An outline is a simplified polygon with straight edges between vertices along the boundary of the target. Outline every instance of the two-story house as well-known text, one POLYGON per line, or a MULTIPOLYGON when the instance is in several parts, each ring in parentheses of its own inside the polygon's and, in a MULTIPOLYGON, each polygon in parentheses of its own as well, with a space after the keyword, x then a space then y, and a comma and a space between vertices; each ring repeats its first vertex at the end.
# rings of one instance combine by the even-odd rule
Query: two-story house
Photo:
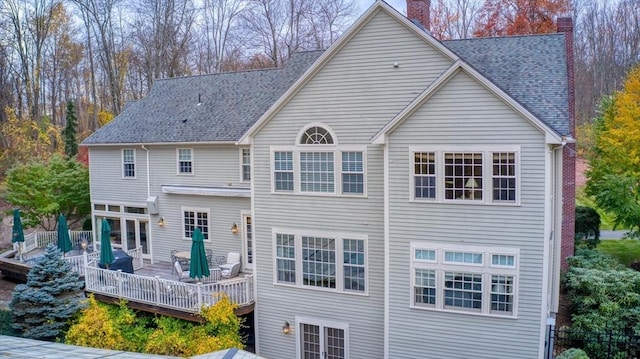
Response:
POLYGON ((141 223, 147 226, 144 232, 150 259, 165 260, 178 240, 187 243, 191 229, 204 226, 214 251, 242 250, 245 269, 254 272, 256 297, 255 324, 257 354, 271 358, 543 358, 547 330, 557 309, 559 267, 563 243, 572 243, 571 178, 573 132, 570 45, 571 33, 437 42, 428 32, 429 2, 408 0, 408 18, 378 0, 326 51, 299 54, 283 69, 159 80, 148 96, 132 106, 89 139, 93 214, 119 220, 123 247, 141 238, 141 223), (244 241, 235 240, 228 227, 239 224, 244 241))

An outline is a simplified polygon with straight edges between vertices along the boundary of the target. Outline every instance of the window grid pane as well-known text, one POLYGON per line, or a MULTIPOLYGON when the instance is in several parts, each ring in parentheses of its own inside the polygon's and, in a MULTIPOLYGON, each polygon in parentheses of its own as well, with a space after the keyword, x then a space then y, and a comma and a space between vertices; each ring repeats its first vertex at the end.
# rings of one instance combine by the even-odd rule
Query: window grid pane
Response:
POLYGON ((242 149, 242 180, 245 181, 250 181, 251 177, 250 171, 251 169, 251 164, 250 149, 242 149))
POLYGON ((293 157, 293 152, 289 151, 284 152, 274 152, 274 173, 275 191, 293 191, 294 187, 293 157))
POLYGON ((493 153, 493 201, 504 201, 515 202, 516 198, 516 172, 515 153, 511 152, 504 153, 493 153))
POLYGON ((288 283, 296 283, 295 262, 295 242, 294 235, 286 234, 276 234, 276 255, 277 277, 277 282, 288 283))
POLYGON ((435 261, 436 259, 436 254, 435 250, 430 250, 416 249, 415 252, 415 258, 416 260, 420 260, 435 261))
POLYGON ((179 149, 178 151, 179 169, 179 173, 192 173, 192 153, 191 149, 179 149))
POLYGON ((342 359, 345 357, 345 353, 344 330, 335 328, 325 327, 325 337, 326 359, 342 359))
POLYGON ((508 276, 492 275, 491 294, 491 310, 494 311, 513 313, 514 287, 514 277, 508 276))
POLYGON ((482 162, 482 153, 445 153, 445 199, 478 200, 482 200, 483 193, 482 162))
POLYGON ((336 288, 336 264, 335 239, 331 238, 312 237, 302 236, 302 263, 303 285, 326 288, 336 288))
POLYGON ((132 149, 124 149, 123 152, 123 173, 124 177, 135 177, 135 159, 134 150, 132 149))
POLYGON ((363 152, 342 152, 342 181, 343 193, 355 193, 360 194, 364 193, 364 180, 363 157, 363 152))
POLYGON ((305 144, 309 145, 312 144, 316 144, 325 145, 334 143, 333 139, 330 133, 325 129, 321 127, 314 126, 305 131, 301 139, 301 144, 305 144))
POLYGON ((363 292, 365 291, 365 259, 364 240, 343 239, 344 273, 344 290, 363 292))
POLYGON ((480 274, 465 273, 459 272, 445 272, 445 279, 444 302, 445 306, 448 306, 472 309, 480 311, 482 307, 482 275, 480 274))
POLYGON ((300 190, 303 192, 316 192, 329 193, 334 192, 334 156, 333 152, 300 152, 300 190))
POLYGON ((483 254, 481 253, 467 252, 445 251, 445 255, 444 262, 454 263, 475 264, 483 264, 483 254))
POLYGON ((302 343, 302 355, 303 359, 321 359, 320 336, 320 327, 316 325, 306 324, 302 323, 301 325, 302 333, 301 337, 302 343))
POLYGON ((414 155, 414 194, 415 198, 421 198, 436 199, 436 183, 435 160, 435 152, 416 152, 414 155))
POLYGON ((511 268, 515 267, 515 256, 511 255, 492 255, 492 266, 498 266, 511 267, 511 268))
POLYGON ((192 238, 194 229, 199 228, 203 235, 205 240, 209 239, 208 234, 209 225, 208 227, 208 213, 204 212, 184 211, 184 232, 185 238, 192 238))
POLYGON ((436 277, 435 270, 419 269, 415 269, 415 284, 414 288, 415 292, 415 304, 424 304, 432 306, 436 305, 436 277))

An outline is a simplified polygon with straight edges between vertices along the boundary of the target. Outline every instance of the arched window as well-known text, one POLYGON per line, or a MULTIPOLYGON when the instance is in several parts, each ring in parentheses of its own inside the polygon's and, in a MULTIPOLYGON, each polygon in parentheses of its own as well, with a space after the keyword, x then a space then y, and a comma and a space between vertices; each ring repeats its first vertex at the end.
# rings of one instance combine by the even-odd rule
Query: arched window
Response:
POLYGON ((331 145, 335 143, 332 136, 328 130, 322 127, 318 126, 313 126, 306 130, 303 134, 300 139, 300 144, 311 145, 331 145))

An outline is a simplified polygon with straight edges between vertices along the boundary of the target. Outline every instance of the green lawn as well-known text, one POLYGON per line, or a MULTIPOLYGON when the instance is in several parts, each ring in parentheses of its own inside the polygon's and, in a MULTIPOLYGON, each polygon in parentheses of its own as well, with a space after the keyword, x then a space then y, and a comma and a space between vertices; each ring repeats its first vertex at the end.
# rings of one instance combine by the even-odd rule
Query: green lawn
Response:
POLYGON ((598 246, 598 250, 604 253, 606 253, 618 259, 622 263, 627 266, 631 263, 636 261, 640 261, 640 240, 632 239, 625 239, 621 240, 602 240, 598 246))

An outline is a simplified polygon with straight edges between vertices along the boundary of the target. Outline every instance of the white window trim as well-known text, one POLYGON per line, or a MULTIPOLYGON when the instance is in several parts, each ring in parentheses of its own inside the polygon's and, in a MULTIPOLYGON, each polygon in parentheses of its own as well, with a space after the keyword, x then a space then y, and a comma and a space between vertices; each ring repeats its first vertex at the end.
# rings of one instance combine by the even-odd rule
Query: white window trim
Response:
POLYGON ((461 145, 459 146, 413 146, 409 148, 409 201, 420 203, 438 203, 457 204, 480 205, 521 206, 522 181, 521 172, 521 147, 510 145, 484 146, 469 146, 461 145), (444 157, 445 153, 473 153, 482 153, 483 157, 483 163, 482 176, 484 184, 482 191, 482 200, 449 199, 445 199, 445 182, 444 178, 445 170, 445 162, 444 157), (516 198, 514 202, 493 200, 493 158, 492 154, 500 152, 511 152, 515 153, 516 179, 516 198), (416 198, 414 178, 415 174, 414 155, 417 152, 434 152, 436 161, 436 198, 416 198))
POLYGON ((367 146, 347 146, 325 145, 300 145, 298 146, 270 146, 270 164, 271 194, 283 195, 290 194, 306 196, 333 196, 360 198, 367 198, 367 146), (332 152, 334 155, 334 192, 304 192, 300 190, 300 152, 332 152), (363 193, 342 193, 342 152, 362 152, 363 160, 363 193), (275 191, 275 170, 274 166, 275 152, 292 152, 293 156, 293 166, 294 186, 293 191, 275 191))
POLYGON ((299 288, 307 290, 340 293, 354 295, 365 296, 369 296, 369 259, 368 236, 362 234, 339 232, 329 232, 313 231, 285 228, 272 228, 272 258, 273 275, 272 279, 274 285, 299 288), (303 285, 302 260, 302 246, 301 237, 303 236, 330 238, 335 239, 336 257, 336 288, 326 288, 303 285), (365 270, 365 290, 361 292, 348 290, 344 290, 344 255, 343 240, 345 239, 364 240, 365 270), (295 264, 296 278, 295 283, 288 283, 278 282, 277 277, 277 234, 283 234, 294 235, 295 251, 295 264))
POLYGON ((194 176, 195 174, 195 152, 193 148, 183 147, 178 147, 180 148, 176 148, 176 174, 180 176, 194 176), (180 172, 180 150, 190 150, 191 156, 191 172, 187 173, 188 172, 180 172))
MULTIPOLYGON (((302 340, 302 330, 300 330, 301 324, 306 324, 320 326, 323 339, 321 339, 321 343, 325 343, 324 332, 323 328, 329 327, 332 328, 344 330, 344 359, 349 359, 349 326, 348 322, 335 321, 318 318, 295 316, 295 326, 294 330, 296 337, 296 358, 302 358, 302 346, 301 348, 302 340)), ((324 346, 320 347, 324 350, 324 346)))
POLYGON ((181 207, 180 216, 181 227, 180 229, 181 233, 180 235, 182 240, 192 241, 192 238, 185 237, 185 227, 186 225, 184 213, 186 211, 190 211, 195 212, 197 217, 197 213, 207 213, 207 222, 208 238, 203 240, 206 242, 212 242, 212 230, 211 232, 212 224, 212 220, 210 210, 209 208, 189 207, 181 207))
POLYGON ((126 180, 136 179, 137 177, 137 165, 136 156, 137 158, 136 149, 134 148, 123 148, 121 151, 121 163, 122 179, 128 179, 126 180), (125 176, 125 171, 124 164, 125 166, 124 158, 124 154, 125 150, 129 150, 133 151, 133 158, 134 172, 134 176, 125 176))
POLYGON ((424 310, 461 313, 465 314, 513 319, 518 319, 520 250, 517 248, 489 247, 442 244, 436 244, 432 242, 417 242, 410 242, 410 308, 424 310), (480 312, 458 308, 444 308, 444 272, 453 272, 482 274, 482 308, 480 312), (514 277, 513 300, 513 309, 511 313, 503 313, 491 312, 491 275, 505 275, 514 277), (436 306, 428 306, 415 303, 415 269, 430 269, 436 271, 436 306), (451 263, 444 263, 444 251, 474 252, 483 254, 483 264, 451 263), (491 264, 493 254, 500 255, 510 255, 515 256, 515 266, 500 266, 491 264), (415 260, 415 249, 436 250, 436 261, 415 260))
POLYGON ((308 124, 301 129, 296 136, 296 144, 300 146, 306 147, 327 146, 338 146, 338 138, 334 132, 329 126, 324 123, 320 122, 313 122, 308 124), (325 129, 332 136, 333 144, 322 145, 308 144, 302 144, 300 143, 305 132, 314 127, 319 127, 325 129))
POLYGON ((240 167, 239 176, 239 181, 242 183, 250 183, 251 179, 248 180, 244 179, 244 165, 245 165, 243 161, 244 160, 243 153, 244 150, 249 150, 249 164, 248 164, 250 172, 250 177, 251 175, 251 170, 253 159, 253 154, 250 147, 243 147, 239 149, 239 169, 240 167))

